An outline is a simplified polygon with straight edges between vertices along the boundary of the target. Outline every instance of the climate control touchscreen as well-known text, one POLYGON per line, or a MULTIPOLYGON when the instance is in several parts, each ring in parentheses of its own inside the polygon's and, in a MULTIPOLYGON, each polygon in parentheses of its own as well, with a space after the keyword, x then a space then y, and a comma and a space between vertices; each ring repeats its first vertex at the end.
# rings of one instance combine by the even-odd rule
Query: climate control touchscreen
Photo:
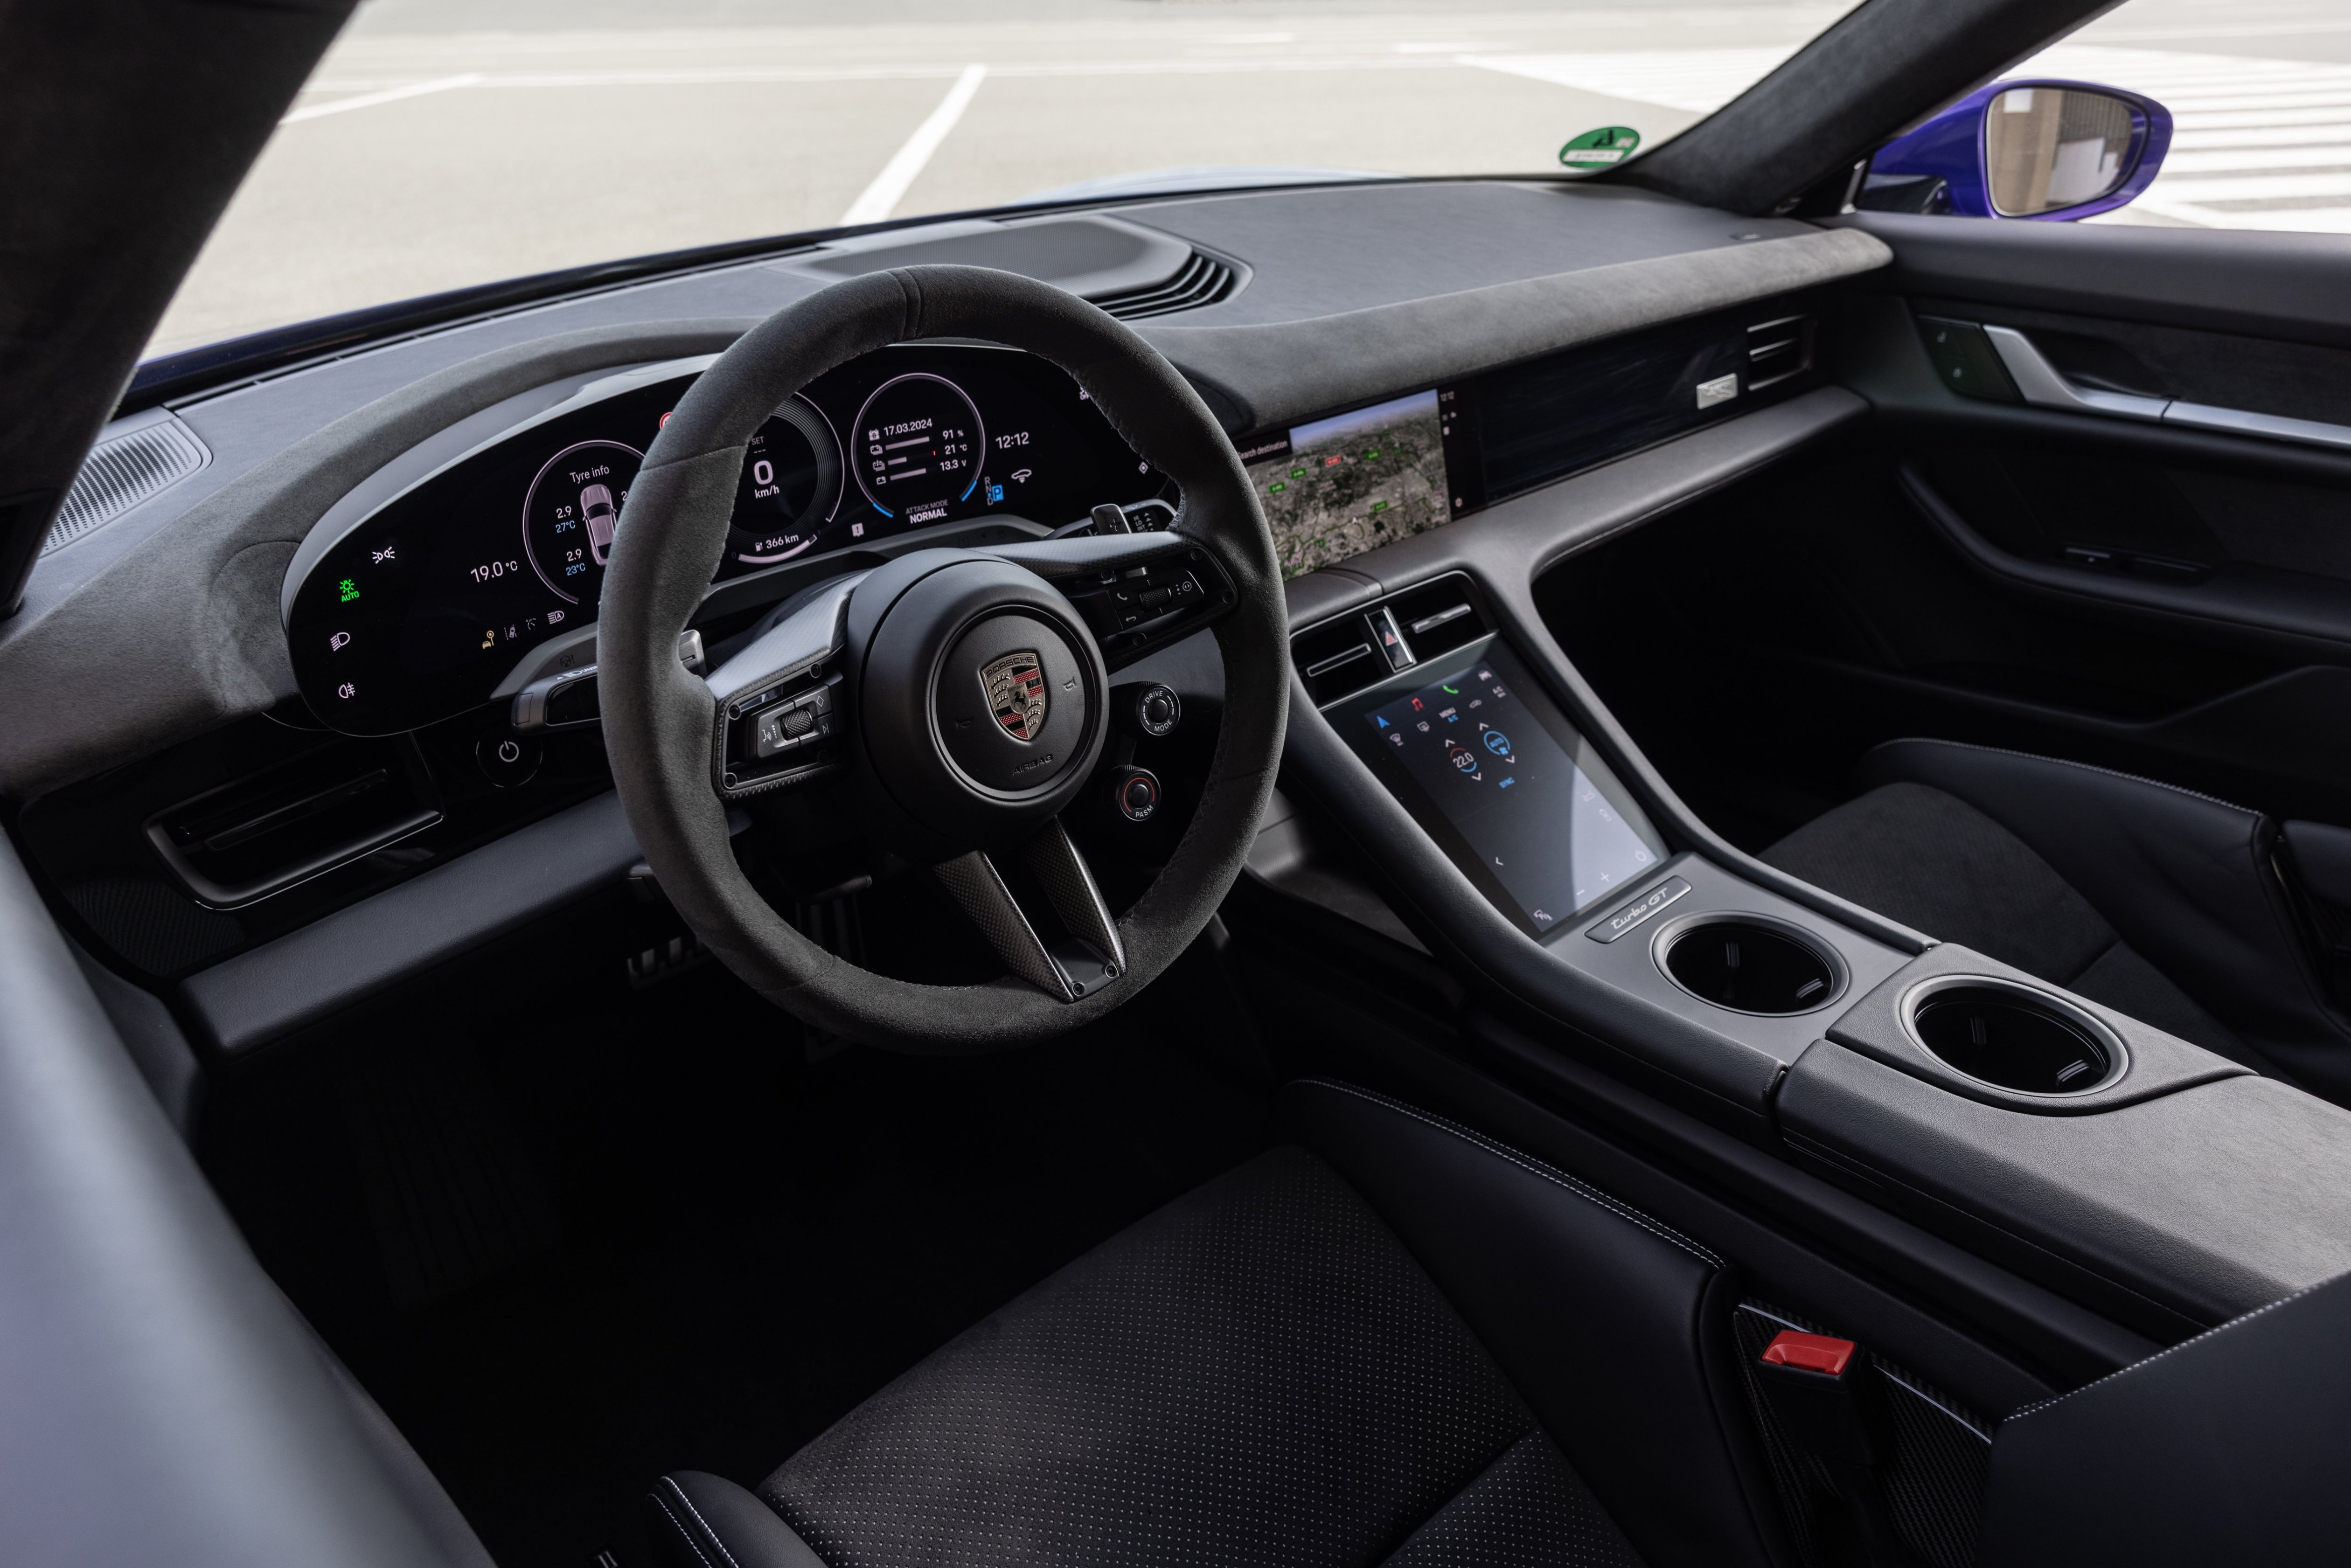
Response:
POLYGON ((1376 705, 1358 710, 1374 748, 1386 755, 1458 836, 1455 858, 1474 857, 1490 891, 1496 883, 1539 936, 1618 891, 1661 862, 1661 849, 1607 768, 1561 717, 1554 721, 1573 739, 1567 745, 1539 717, 1523 673, 1504 649, 1492 644, 1443 661, 1437 678, 1397 695, 1394 684, 1370 698, 1376 705))

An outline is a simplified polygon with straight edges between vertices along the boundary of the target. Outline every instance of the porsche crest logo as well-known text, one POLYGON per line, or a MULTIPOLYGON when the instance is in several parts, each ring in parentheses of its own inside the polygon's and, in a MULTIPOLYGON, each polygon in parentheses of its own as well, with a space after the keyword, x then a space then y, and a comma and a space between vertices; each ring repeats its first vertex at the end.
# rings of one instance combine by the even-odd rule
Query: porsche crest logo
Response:
POLYGON ((1048 707, 1048 695, 1039 655, 1035 651, 1019 651, 1002 655, 983 667, 978 674, 992 714, 1003 730, 1016 740, 1031 743, 1042 728, 1048 707))

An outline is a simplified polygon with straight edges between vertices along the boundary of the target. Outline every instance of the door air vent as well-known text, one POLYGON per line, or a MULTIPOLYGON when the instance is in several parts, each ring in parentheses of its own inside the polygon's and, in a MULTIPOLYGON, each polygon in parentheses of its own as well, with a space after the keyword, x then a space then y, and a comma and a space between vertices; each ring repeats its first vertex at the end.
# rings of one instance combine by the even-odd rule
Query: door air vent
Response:
POLYGON ((1201 308, 1228 298, 1237 286, 1238 275, 1232 267, 1196 250, 1174 276, 1158 284, 1096 297, 1092 301, 1110 315, 1127 321, 1201 308))
POLYGON ((147 837, 170 869, 200 902, 214 908, 231 909, 248 904, 434 824, 442 814, 423 800, 402 748, 392 741, 340 741, 296 760, 205 793, 160 813, 146 823, 147 837))
POLYGON ((44 555, 97 528, 204 466, 210 455, 190 430, 175 418, 169 416, 95 445, 68 490, 42 547, 44 555))

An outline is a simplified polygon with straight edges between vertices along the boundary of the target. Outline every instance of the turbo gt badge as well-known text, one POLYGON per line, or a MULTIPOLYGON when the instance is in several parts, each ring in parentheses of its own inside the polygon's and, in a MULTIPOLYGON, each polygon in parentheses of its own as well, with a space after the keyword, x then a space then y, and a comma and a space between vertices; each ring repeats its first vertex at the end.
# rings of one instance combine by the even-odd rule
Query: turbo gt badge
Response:
POLYGON ((983 667, 978 674, 993 716, 1007 734, 1023 743, 1032 742, 1041 729, 1048 708, 1048 698, 1039 654, 1034 651, 1019 651, 1002 655, 983 667))

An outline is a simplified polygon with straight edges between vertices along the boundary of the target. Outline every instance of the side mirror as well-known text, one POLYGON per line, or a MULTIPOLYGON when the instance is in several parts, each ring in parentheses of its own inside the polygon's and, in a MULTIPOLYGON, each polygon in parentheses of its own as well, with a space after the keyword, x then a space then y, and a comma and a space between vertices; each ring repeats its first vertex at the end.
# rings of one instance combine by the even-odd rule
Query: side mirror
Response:
POLYGON ((2143 193, 2155 177, 2172 140, 2173 118, 2160 104, 2146 96, 2096 84, 2053 80, 1995 82, 1878 150, 1855 204, 1858 208, 2000 218, 2070 221, 2121 207, 2143 193))

